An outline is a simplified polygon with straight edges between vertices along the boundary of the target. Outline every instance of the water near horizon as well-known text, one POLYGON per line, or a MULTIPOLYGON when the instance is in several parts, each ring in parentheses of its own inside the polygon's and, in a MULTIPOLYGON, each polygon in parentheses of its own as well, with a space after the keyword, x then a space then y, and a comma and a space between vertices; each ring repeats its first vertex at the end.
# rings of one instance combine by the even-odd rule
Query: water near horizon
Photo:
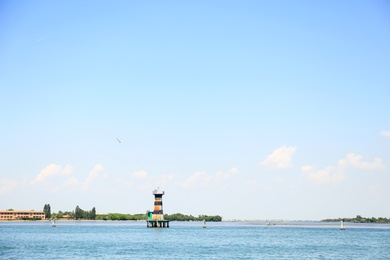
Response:
POLYGON ((259 222, 231 222, 207 223, 207 228, 202 228, 202 222, 171 222, 169 229, 146 228, 146 222, 57 222, 57 227, 52 227, 50 222, 0 222, 0 259, 60 259, 73 258, 136 259, 148 259, 152 258, 165 259, 390 259, 390 224, 355 224, 345 223, 346 231, 340 231, 338 223, 304 222, 279 222, 269 225, 259 222))

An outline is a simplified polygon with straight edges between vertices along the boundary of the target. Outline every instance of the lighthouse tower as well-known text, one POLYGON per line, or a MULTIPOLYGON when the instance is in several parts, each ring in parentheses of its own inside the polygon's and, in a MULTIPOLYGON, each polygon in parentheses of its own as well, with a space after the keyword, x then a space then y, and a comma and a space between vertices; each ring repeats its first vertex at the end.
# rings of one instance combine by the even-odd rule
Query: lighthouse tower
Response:
POLYGON ((162 197, 164 195, 164 191, 160 191, 159 188, 153 191, 153 195, 155 196, 154 203, 153 220, 164 220, 163 212, 163 208, 162 197))
POLYGON ((147 227, 163 227, 161 228, 169 227, 169 220, 164 220, 163 209, 162 196, 164 195, 164 191, 162 191, 158 188, 153 191, 153 195, 155 196, 154 201, 154 209, 151 213, 151 211, 147 211, 148 218, 147 221, 147 227))

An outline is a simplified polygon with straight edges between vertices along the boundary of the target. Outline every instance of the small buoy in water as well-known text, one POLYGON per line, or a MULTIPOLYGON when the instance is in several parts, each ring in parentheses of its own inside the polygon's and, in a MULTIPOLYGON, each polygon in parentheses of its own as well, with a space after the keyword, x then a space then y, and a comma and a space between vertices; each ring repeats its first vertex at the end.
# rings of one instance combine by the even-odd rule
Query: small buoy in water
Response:
POLYGON ((56 218, 52 219, 52 227, 56 227, 56 219, 54 219, 56 218))
POLYGON ((341 221, 340 228, 340 230, 345 230, 344 224, 342 219, 341 221))

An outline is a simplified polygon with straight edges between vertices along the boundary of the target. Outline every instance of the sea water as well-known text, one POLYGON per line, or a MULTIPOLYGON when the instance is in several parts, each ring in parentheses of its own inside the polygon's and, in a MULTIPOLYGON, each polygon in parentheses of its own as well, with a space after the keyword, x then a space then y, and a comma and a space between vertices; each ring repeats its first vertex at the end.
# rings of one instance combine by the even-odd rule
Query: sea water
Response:
POLYGON ((346 230, 340 231, 338 223, 291 223, 231 222, 207 223, 207 228, 202 228, 202 222, 170 222, 170 228, 146 228, 146 222, 57 222, 56 227, 52 227, 50 222, 0 222, 0 259, 136 259, 390 259, 390 224, 353 224, 345 223, 346 230))

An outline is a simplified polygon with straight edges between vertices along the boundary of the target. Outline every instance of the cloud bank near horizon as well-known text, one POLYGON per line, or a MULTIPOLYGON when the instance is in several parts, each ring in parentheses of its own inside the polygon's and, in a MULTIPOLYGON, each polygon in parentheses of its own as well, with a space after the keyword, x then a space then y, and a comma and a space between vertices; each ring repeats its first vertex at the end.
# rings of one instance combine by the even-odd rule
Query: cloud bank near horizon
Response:
MULTIPOLYGON (((240 171, 237 167, 233 167, 226 171, 219 171, 214 174, 210 174, 204 171, 198 171, 188 176, 175 174, 163 175, 152 175, 144 170, 136 171, 129 173, 127 177, 118 177, 110 176, 100 163, 95 165, 87 175, 83 179, 74 175, 74 167, 70 165, 63 166, 58 164, 49 164, 42 169, 35 177, 30 180, 21 180, 6 178, 0 178, 0 194, 4 194, 9 193, 21 187, 36 186, 40 186, 50 192, 62 191, 70 189, 81 192, 85 192, 91 189, 97 180, 105 180, 107 185, 110 183, 115 183, 115 185, 126 187, 145 187, 146 182, 155 183, 173 184, 182 189, 190 189, 194 187, 199 187, 212 188, 214 184, 232 181, 240 171)), ((318 169, 310 164, 301 166, 301 175, 306 181, 318 184, 334 184, 342 182, 346 179, 346 170, 349 168, 364 170, 383 170, 385 167, 381 158, 375 157, 372 162, 364 161, 361 155, 353 153, 348 153, 345 158, 339 160, 335 166, 328 166, 322 169, 318 169)), ((270 153, 261 163, 262 168, 285 170, 293 168, 292 158, 297 149, 296 147, 283 145, 270 153)), ((256 182, 252 176, 247 176, 243 171, 240 176, 246 179, 242 182, 249 183, 253 186, 256 182)), ((284 182, 285 178, 277 177, 279 183, 284 182)), ((108 189, 115 189, 115 187, 111 187, 108 189)))

